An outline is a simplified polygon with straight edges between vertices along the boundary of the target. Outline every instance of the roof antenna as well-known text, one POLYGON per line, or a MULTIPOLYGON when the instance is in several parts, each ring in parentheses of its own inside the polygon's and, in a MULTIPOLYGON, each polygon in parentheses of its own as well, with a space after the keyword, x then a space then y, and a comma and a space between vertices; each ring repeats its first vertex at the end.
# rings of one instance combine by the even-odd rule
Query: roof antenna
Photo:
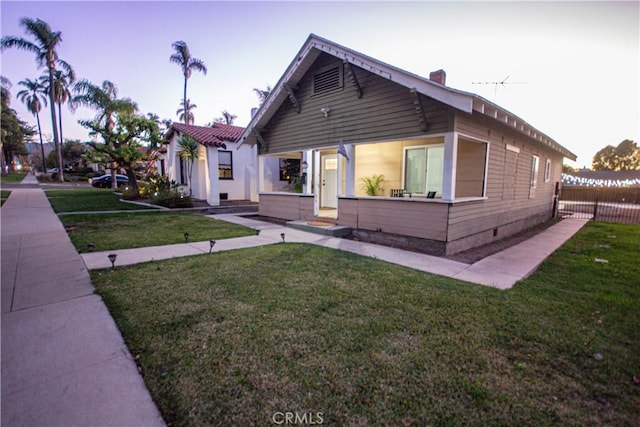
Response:
POLYGON ((494 101, 496 100, 497 96, 497 90, 498 86, 504 87, 506 90, 506 85, 511 84, 527 84, 527 82, 508 82, 506 81, 510 78, 510 74, 501 81, 485 82, 472 82, 472 84, 489 85, 493 85, 494 87, 494 101))

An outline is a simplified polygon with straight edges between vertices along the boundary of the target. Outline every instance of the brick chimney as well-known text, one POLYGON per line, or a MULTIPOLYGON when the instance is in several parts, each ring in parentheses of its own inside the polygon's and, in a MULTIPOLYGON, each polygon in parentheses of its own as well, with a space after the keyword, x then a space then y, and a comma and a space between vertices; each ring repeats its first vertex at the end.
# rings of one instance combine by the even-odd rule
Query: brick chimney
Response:
POLYGON ((434 71, 430 73, 429 78, 430 80, 445 86, 446 82, 446 73, 444 70, 440 69, 441 70, 434 71))

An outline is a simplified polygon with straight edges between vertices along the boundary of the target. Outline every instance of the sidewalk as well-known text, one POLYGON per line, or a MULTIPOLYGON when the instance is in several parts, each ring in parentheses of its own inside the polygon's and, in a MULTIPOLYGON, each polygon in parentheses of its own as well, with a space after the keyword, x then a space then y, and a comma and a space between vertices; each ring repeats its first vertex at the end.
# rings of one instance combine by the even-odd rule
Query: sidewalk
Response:
MULTIPOLYGON (((273 244, 282 242, 281 233, 285 233, 285 242, 308 243, 350 252, 374 258, 430 273, 451 277, 473 283, 504 289, 510 288, 518 281, 528 276, 551 254, 586 224, 588 220, 566 219, 542 232, 532 238, 473 264, 469 264, 409 251, 373 244, 345 239, 325 236, 231 214, 223 214, 210 217, 238 224, 260 230, 260 235, 216 241, 213 252, 273 244)), ((208 253, 210 248, 209 241, 198 242, 143 248, 108 251, 82 254, 87 269, 100 269, 112 267, 107 255, 113 253, 118 254, 115 266, 122 266, 157 260, 208 253)))
POLYGON ((35 177, 29 173, 23 181, 25 188, 11 187, 12 193, 1 209, 1 298, 2 302, 1 417, 2 425, 38 426, 43 425, 70 426, 118 426, 165 425, 112 318, 100 297, 95 294, 86 267, 70 241, 60 221, 51 208, 42 190, 35 187, 35 177))

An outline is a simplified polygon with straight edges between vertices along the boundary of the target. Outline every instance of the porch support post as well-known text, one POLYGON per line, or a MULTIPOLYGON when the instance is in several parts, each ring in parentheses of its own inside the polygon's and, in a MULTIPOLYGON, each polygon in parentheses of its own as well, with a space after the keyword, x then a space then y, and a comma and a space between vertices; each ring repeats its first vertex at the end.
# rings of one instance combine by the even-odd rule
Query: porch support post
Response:
POLYGON ((355 149, 354 145, 350 144, 346 144, 345 147, 346 152, 349 159, 346 163, 346 170, 345 195, 350 196, 355 196, 355 149))
POLYGON ((314 205, 314 215, 317 216, 319 212, 320 206, 320 199, 319 201, 320 193, 320 166, 321 168, 320 159, 320 153, 318 150, 314 150, 313 153, 313 183, 314 205))
POLYGON ((444 154, 443 177, 443 187, 442 200, 449 201, 453 201, 455 197, 456 185, 456 177, 458 136, 456 132, 450 132, 445 135, 444 140, 444 154))
POLYGON ((258 177, 258 189, 257 187, 258 194, 264 192, 264 188, 265 166, 265 156, 258 156, 258 173, 257 171, 258 177))
POLYGON ((313 150, 303 150, 302 153, 302 159, 303 163, 306 162, 307 166, 307 170, 302 172, 305 173, 306 171, 306 183, 303 184, 303 191, 302 189, 303 194, 312 194, 313 192, 312 185, 314 173, 313 154, 313 150))

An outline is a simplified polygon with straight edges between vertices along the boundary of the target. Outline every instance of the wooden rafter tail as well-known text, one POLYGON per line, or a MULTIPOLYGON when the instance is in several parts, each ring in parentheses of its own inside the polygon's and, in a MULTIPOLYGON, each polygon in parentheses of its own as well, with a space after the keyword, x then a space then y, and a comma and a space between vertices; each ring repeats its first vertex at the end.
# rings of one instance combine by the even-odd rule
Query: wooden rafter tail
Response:
POLYGON ((255 135, 259 145, 259 147, 263 148, 265 152, 268 151, 268 145, 264 139, 261 134, 262 130, 262 128, 254 128, 253 131, 254 135, 255 135))
POLYGON ((295 92, 299 90, 299 86, 289 83, 285 83, 284 86, 287 92, 288 96, 289 99, 296 110, 297 114, 301 112, 301 108, 300 104, 297 99, 295 92))
POLYGON ((345 59, 343 62, 344 62, 345 69, 349 78, 357 93, 359 99, 362 98, 363 94, 362 89, 360 85, 354 70, 352 64, 345 59))
POLYGON ((421 130, 425 132, 428 130, 428 123, 425 111, 420 98, 420 95, 414 87, 410 91, 413 101, 418 121, 421 127, 421 130))

